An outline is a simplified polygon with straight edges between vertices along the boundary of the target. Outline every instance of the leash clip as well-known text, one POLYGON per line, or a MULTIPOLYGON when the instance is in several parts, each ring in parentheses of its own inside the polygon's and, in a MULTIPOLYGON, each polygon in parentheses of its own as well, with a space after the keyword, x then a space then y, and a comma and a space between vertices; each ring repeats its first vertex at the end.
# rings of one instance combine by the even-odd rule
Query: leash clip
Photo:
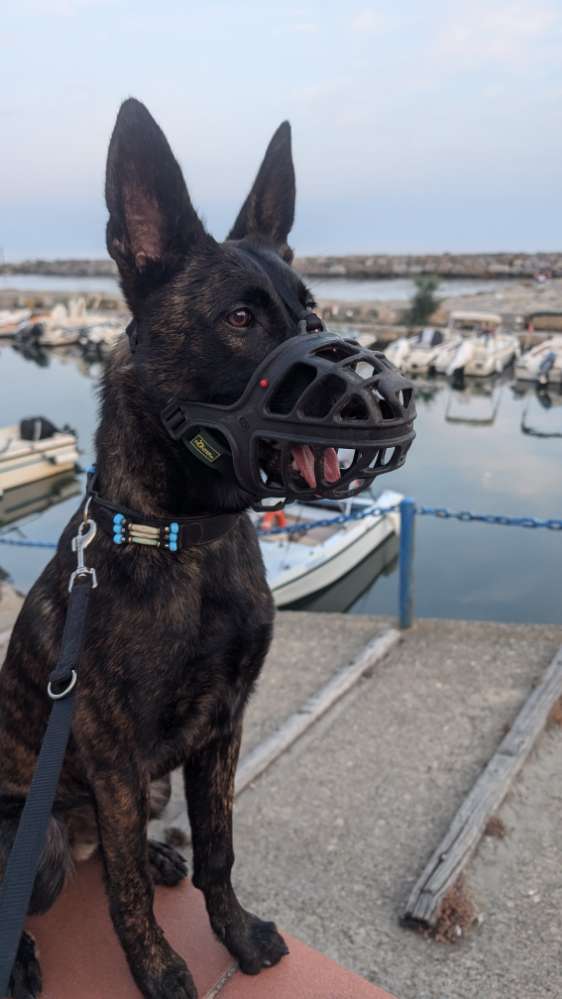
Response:
POLYGON ((72 550, 77 553, 77 569, 71 574, 69 582, 69 592, 73 589, 76 578, 89 574, 92 578, 92 588, 96 588, 98 584, 95 568, 86 567, 84 559, 84 552, 86 548, 93 540, 97 532, 97 525, 95 521, 87 517, 87 510, 85 510, 85 518, 80 523, 76 537, 72 539, 72 550))

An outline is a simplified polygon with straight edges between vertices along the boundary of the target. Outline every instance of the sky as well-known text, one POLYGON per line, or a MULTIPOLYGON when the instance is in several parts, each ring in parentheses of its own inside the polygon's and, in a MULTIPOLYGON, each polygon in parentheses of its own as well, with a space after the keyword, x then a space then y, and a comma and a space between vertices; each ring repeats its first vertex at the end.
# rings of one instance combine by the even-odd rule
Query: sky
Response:
POLYGON ((284 118, 291 120, 298 193, 296 222, 291 242, 298 253, 560 250, 562 243, 562 0, 381 0, 375 3, 268 0, 182 0, 4 0, 2 7, 2 58, 0 62, 0 259, 15 260, 27 257, 104 256, 103 182, 107 144, 120 102, 129 95, 144 101, 163 128, 184 171, 193 202, 217 239, 225 236, 249 188, 271 134, 284 118))

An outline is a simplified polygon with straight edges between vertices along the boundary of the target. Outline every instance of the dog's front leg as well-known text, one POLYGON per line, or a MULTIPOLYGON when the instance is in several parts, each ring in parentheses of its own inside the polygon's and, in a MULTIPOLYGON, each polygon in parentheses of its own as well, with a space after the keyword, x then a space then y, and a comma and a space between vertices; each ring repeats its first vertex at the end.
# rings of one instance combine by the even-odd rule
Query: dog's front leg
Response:
POLYGON ((265 922, 242 908, 234 892, 231 882, 231 872, 234 861, 232 837, 232 818, 235 775, 240 746, 241 724, 233 734, 215 740, 203 749, 192 754, 184 770, 186 794, 193 841, 193 883, 203 891, 212 928, 218 937, 238 960, 242 971, 248 974, 256 974, 264 967, 274 965, 289 951, 273 922, 265 922))
POLYGON ((111 916, 134 978, 145 999, 196 999, 197 991, 185 962, 168 944, 153 914, 153 886, 149 866, 146 826, 148 815, 148 782, 126 752, 122 758, 128 760, 126 768, 94 773, 91 778, 96 804, 101 848, 106 874, 107 889, 111 916))

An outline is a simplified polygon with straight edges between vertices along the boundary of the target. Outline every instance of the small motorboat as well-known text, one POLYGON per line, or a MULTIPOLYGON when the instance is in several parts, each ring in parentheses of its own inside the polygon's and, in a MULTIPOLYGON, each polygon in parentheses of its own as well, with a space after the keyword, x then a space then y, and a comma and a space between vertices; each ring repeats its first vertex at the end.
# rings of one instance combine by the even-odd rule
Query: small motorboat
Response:
POLYGON ((386 356, 399 370, 403 370, 406 359, 410 353, 411 345, 411 340, 407 337, 401 337, 389 343, 384 352, 386 356))
POLYGON ((124 330, 121 320, 108 318, 101 322, 96 321, 83 327, 80 333, 79 342, 82 349, 85 353, 96 354, 103 354, 110 350, 124 330))
POLYGON ((454 375, 462 371, 463 375, 484 377, 501 373, 520 353, 518 336, 503 330, 501 316, 493 313, 463 312, 452 312, 448 328, 451 333, 461 337, 460 345, 450 360, 446 370, 447 374, 454 375))
POLYGON ((523 354, 517 359, 514 371, 516 380, 536 382, 541 385, 553 384, 562 386, 562 336, 555 336, 547 339, 523 354))
POLYGON ((20 325, 16 333, 16 343, 21 346, 38 345, 51 348, 72 345, 78 343, 80 333, 82 316, 81 312, 74 311, 60 303, 53 307, 50 313, 43 315, 36 315, 20 325))
MULTIPOLYGON (((402 495, 386 489, 377 497, 356 497, 343 501, 314 501, 292 504, 283 512, 282 523, 268 526, 293 527, 303 523, 302 531, 259 536, 268 581, 277 607, 286 607, 319 594, 358 566, 392 535, 398 536, 400 529, 399 511, 394 509, 402 499, 402 495), (338 523, 337 516, 343 514, 365 514, 368 509, 387 509, 388 513, 367 515, 359 519, 338 523), (307 528, 305 524, 319 520, 334 520, 334 524, 318 527, 307 528)), ((264 528, 264 517, 256 521, 256 526, 264 528)), ((266 514, 266 527, 272 515, 266 514)))
MULTIPOLYGON (((109 318, 102 313, 87 313, 86 300, 82 297, 71 298, 67 305, 60 303, 56 304, 49 313, 31 316, 26 322, 21 322, 16 332, 16 341, 21 346, 33 343, 43 347, 56 348, 70 346, 80 342, 92 331, 102 326, 120 330, 122 325, 120 320, 109 318)), ((97 337, 102 336, 98 330, 97 337)))
POLYGON ((28 321, 32 314, 30 309, 14 309, 10 310, 0 310, 0 338, 11 338, 15 336, 17 331, 21 324, 28 321))
POLYGON ((12 489, 20 488, 34 482, 74 470, 78 467, 79 457, 76 434, 67 427, 60 430, 44 417, 30 417, 22 420, 19 425, 0 427, 0 497, 12 489))
POLYGON ((459 334, 452 334, 449 330, 445 331, 431 328, 426 328, 408 341, 410 348, 402 363, 402 370, 409 374, 421 374, 446 371, 450 362, 456 353, 461 343, 461 338, 459 334))

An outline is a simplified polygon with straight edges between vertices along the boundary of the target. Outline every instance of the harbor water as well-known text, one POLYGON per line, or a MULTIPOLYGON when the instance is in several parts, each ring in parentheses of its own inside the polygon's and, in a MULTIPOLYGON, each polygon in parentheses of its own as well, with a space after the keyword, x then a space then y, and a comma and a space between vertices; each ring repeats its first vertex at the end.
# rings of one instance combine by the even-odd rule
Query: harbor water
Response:
MULTIPOLYGON (((444 378, 425 379, 418 384, 417 437, 404 468, 378 480, 379 488, 388 487, 415 498, 418 503, 483 513, 559 517, 562 491, 562 397, 516 386, 508 372, 498 379, 468 380, 464 390, 454 390, 444 378)), ((423 616, 562 623, 562 602, 560 598, 560 566, 562 562, 562 532, 487 525, 417 517, 415 568, 417 613, 423 616)), ((12 424, 25 416, 45 415, 60 426, 68 424, 78 432, 83 466, 93 459, 93 437, 97 416, 97 390, 103 363, 87 363, 77 348, 56 349, 28 360, 6 343, 0 349, 0 425, 12 424)), ((397 571, 395 558, 373 584, 369 566, 362 568, 361 595, 352 586, 332 600, 331 609, 395 614, 397 606, 397 571)), ((77 480, 75 495, 10 525, 10 537, 24 536, 35 540, 55 540, 79 501, 77 480)), ((50 551, 0 546, 0 568, 25 592, 51 556, 50 551)))
MULTIPOLYGON (((336 299, 360 301, 377 300, 395 300, 406 301, 416 292, 414 281, 408 278, 380 279, 353 279, 340 277, 326 278, 311 278, 306 279, 317 299, 336 299)), ((82 292, 96 293, 100 292, 114 294, 119 291, 117 280, 112 277, 57 276, 25 274, 26 275, 0 275, 0 290, 42 291, 75 293, 82 292)), ((441 279, 439 286, 439 295, 444 297, 468 294, 501 292, 510 283, 508 279, 481 279, 441 279)))

